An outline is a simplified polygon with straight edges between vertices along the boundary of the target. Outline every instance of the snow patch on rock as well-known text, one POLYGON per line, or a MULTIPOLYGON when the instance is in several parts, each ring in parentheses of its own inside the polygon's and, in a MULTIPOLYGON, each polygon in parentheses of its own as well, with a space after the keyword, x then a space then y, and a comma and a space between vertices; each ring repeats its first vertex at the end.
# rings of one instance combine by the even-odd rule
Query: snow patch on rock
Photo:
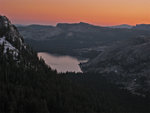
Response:
POLYGON ((0 45, 3 45, 4 43, 4 49, 3 53, 5 54, 7 51, 8 48, 10 52, 11 50, 11 52, 13 55, 14 59, 16 59, 16 57, 17 57, 19 52, 18 49, 17 49, 13 46, 12 45, 12 44, 7 41, 6 38, 6 36, 5 38, 4 36, 0 38, 0 45))

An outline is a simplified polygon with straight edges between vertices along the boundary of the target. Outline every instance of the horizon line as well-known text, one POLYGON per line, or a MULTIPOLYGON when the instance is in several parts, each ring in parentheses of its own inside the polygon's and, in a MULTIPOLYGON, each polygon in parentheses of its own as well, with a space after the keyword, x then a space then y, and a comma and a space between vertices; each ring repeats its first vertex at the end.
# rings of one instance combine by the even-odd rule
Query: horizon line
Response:
POLYGON ((16 25, 20 26, 18 25, 22 26, 26 26, 35 25, 48 26, 55 26, 55 27, 59 24, 78 24, 83 23, 95 26, 109 27, 117 26, 126 25, 130 26, 143 25, 150 25, 150 24, 142 23, 138 23, 133 25, 129 24, 123 24, 125 23, 121 24, 107 25, 102 25, 96 24, 85 22, 59 22, 55 24, 51 24, 37 23, 29 23, 25 24, 24 22, 24 24, 20 23, 22 24, 18 23, 11 23, 15 25, 16 25))

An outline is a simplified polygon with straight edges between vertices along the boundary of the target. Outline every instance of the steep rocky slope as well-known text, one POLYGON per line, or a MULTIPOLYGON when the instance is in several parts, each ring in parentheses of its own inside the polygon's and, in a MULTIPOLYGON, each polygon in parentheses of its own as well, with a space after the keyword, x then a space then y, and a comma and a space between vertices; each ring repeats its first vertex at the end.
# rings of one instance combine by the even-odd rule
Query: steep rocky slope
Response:
POLYGON ((24 42, 22 37, 19 33, 14 25, 12 25, 10 21, 4 16, 0 16, 0 42, 1 50, 2 54, 6 55, 8 54, 12 54, 15 61, 16 60, 20 60, 18 59, 19 57, 20 51, 26 48, 25 44, 22 42, 24 42))
POLYGON ((36 70, 44 68, 46 66, 41 59, 41 62, 39 59, 36 52, 32 50, 32 48, 25 44, 23 38, 18 31, 16 27, 12 24, 11 23, 8 19, 8 18, 4 16, 0 16, 0 64, 1 66, 6 64, 10 65, 11 63, 19 67, 19 66, 23 66, 25 70, 26 69, 36 69, 36 70), (38 63, 41 65, 35 65, 35 63, 38 64, 38 63))

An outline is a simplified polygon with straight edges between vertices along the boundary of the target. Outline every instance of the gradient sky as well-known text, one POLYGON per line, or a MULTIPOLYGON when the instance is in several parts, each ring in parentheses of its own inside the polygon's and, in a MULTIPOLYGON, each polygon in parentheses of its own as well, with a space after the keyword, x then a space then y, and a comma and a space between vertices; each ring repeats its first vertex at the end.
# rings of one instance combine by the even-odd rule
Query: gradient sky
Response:
POLYGON ((50 24, 55 25, 56 23, 63 22, 80 22, 80 21, 98 25, 108 25, 125 24, 129 24, 133 25, 142 23, 149 24, 150 22, 150 0, 0 0, 0 13, 1 15, 5 15, 10 18, 13 23, 18 24, 29 24, 33 23, 44 24, 50 24))

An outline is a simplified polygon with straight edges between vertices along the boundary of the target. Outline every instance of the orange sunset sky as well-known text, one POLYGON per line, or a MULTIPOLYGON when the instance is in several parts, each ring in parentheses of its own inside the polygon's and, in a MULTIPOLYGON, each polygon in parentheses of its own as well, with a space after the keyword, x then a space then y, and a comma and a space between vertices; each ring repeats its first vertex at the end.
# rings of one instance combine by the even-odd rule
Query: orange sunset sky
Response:
POLYGON ((150 0, 0 0, 0 14, 9 17, 14 24, 50 24, 55 25, 56 23, 63 22, 73 23, 83 21, 81 22, 86 22, 97 25, 110 25, 125 24, 129 24, 133 25, 142 23, 149 24, 150 22, 150 0))

